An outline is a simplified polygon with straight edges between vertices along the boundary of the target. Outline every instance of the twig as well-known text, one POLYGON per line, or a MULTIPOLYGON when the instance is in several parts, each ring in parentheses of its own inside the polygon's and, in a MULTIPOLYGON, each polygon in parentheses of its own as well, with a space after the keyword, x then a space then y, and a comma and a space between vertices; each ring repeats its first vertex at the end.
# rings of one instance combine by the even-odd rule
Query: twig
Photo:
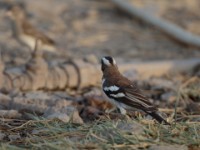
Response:
POLYGON ((188 116, 184 116, 181 118, 200 118, 200 115, 189 115, 188 116))
POLYGON ((143 21, 156 27, 161 31, 165 33, 177 41, 184 44, 197 47, 200 47, 200 37, 184 30, 180 28, 180 27, 165 20, 160 18, 158 18, 150 14, 135 7, 131 4, 122 0, 109 0, 113 3, 119 8, 124 11, 128 13, 132 16, 137 18, 143 21))
POLYGON ((184 123, 188 124, 200 124, 200 122, 190 121, 184 123))
MULTIPOLYGON (((159 111, 167 113, 171 113, 174 112, 174 109, 164 108, 159 108, 159 111)), ((180 112, 184 110, 185 109, 181 107, 177 107, 177 112, 180 112)))
POLYGON ((181 86, 181 90, 183 90, 185 88, 191 83, 199 79, 199 78, 195 76, 191 78, 184 82, 181 86))
POLYGON ((175 102, 174 111, 175 124, 176 126, 177 120, 177 108, 180 101, 181 96, 180 89, 178 92, 178 95, 175 102))
POLYGON ((99 137, 96 135, 92 133, 90 135, 95 138, 105 143, 108 141, 104 139, 100 137, 99 137))
POLYGON ((50 122, 53 120, 30 120, 17 127, 10 129, 10 131, 15 130, 21 129, 24 128, 27 124, 27 126, 35 123, 42 123, 46 122, 50 122))

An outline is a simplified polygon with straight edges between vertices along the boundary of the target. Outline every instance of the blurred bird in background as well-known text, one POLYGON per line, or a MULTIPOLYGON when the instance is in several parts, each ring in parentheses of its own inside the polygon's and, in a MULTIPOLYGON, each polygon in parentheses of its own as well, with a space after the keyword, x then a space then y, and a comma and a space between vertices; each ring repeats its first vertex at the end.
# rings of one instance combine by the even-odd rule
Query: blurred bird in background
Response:
POLYGON ((54 41, 42 32, 30 24, 26 15, 25 8, 24 8, 25 6, 20 3, 21 4, 14 4, 9 6, 6 12, 6 16, 11 20, 12 24, 13 36, 21 43, 29 47, 31 50, 32 52, 34 49, 36 44, 36 40, 39 40, 41 43, 40 50, 48 51, 52 52, 56 52, 55 43, 54 41))

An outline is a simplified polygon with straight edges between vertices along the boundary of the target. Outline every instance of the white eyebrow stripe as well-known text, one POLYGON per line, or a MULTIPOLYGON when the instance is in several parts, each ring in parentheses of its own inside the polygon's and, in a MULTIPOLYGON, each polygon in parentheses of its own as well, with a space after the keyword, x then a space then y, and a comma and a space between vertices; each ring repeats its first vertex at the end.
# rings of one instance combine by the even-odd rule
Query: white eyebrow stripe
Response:
POLYGON ((123 97, 125 97, 125 94, 123 93, 119 93, 117 94, 110 94, 110 96, 112 96, 116 98, 123 97))
POLYGON ((113 64, 116 64, 116 62, 114 58, 113 60, 113 64))
POLYGON ((104 64, 107 64, 105 65, 110 66, 111 65, 109 61, 110 60, 105 59, 107 58, 102 58, 104 64))
POLYGON ((105 87, 104 86, 104 90, 107 91, 118 91, 119 89, 119 87, 118 87, 114 85, 115 86, 105 87))

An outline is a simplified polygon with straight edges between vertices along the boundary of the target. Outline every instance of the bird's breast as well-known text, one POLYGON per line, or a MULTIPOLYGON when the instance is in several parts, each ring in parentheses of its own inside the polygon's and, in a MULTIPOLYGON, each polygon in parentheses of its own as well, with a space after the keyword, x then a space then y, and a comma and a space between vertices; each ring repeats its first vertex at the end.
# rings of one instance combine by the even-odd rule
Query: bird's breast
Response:
POLYGON ((36 42, 36 39, 30 36, 26 35, 19 35, 19 40, 26 45, 32 49, 30 50, 34 50, 36 42))

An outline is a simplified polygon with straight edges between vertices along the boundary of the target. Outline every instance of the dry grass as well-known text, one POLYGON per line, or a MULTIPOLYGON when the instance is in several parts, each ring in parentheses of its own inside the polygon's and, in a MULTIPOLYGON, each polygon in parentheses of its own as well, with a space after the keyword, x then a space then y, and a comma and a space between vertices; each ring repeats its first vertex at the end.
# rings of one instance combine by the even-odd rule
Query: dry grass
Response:
POLYGON ((111 120, 107 119, 94 121, 94 122, 82 125, 70 123, 63 123, 57 120, 44 120, 41 118, 35 118, 35 120, 24 122, 16 127, 12 126, 12 122, 17 122, 13 120, 9 123, 4 120, 4 127, 7 131, 6 132, 7 136, 10 135, 20 135, 20 138, 11 140, 5 137, 3 142, 1 145, 1 149, 19 149, 23 148, 28 149, 66 149, 66 147, 70 149, 83 149, 81 148, 90 149, 106 149, 115 148, 119 149, 130 148, 147 148, 152 145, 157 144, 164 145, 168 144, 173 145, 173 144, 184 145, 188 146, 192 148, 200 146, 200 122, 190 122, 188 121, 176 123, 175 125, 167 126, 157 124, 147 123, 144 124, 142 120, 133 121, 135 120, 128 121, 122 120, 111 120), (130 124, 128 123, 142 124, 142 132, 134 134, 134 131, 125 131, 118 128, 118 124, 130 124))
POLYGON ((119 119, 118 117, 114 119, 103 118, 89 122, 84 124, 64 123, 58 120, 49 120, 39 117, 33 116, 32 120, 2 119, 0 121, 0 131, 5 134, 3 139, 1 141, 0 149, 60 149, 125 149, 139 149, 137 148, 147 149, 153 145, 185 145, 191 150, 195 150, 200 148, 200 124, 199 120, 200 116, 199 113, 190 112, 190 113, 185 110, 185 105, 186 107, 191 100, 199 100, 199 77, 193 77, 183 83, 180 88, 174 108, 165 108, 163 111, 176 120, 171 126, 161 125, 143 118, 141 116, 133 120, 119 119), (134 128, 129 128, 129 126, 134 126, 134 128), (119 127, 120 124, 123 128, 119 127))

